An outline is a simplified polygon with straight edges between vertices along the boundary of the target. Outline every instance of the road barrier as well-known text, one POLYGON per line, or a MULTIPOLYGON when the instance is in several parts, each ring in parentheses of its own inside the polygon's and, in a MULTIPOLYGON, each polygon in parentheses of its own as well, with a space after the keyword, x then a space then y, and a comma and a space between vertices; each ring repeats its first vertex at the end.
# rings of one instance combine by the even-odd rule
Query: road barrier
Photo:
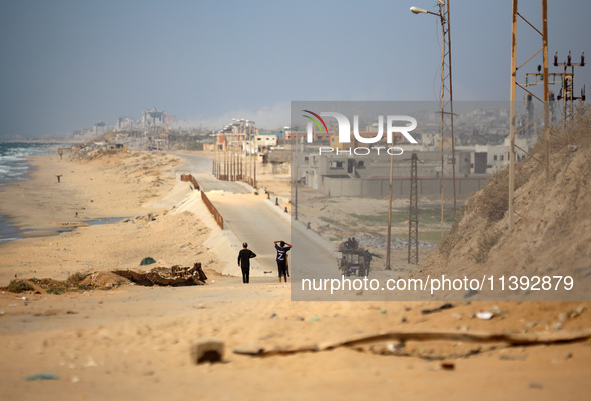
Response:
POLYGON ((185 182, 189 182, 193 185, 195 189, 200 190, 199 184, 193 176, 189 174, 182 174, 181 177, 181 181, 185 182))
POLYGON ((227 226, 225 226, 223 218, 208 198, 204 191, 201 190, 199 184, 193 176, 189 174, 183 174, 180 181, 189 182, 193 185, 196 190, 200 190, 201 193, 201 197, 203 202, 206 206, 214 218, 216 222, 221 229, 227 229, 227 226))
POLYGON ((201 191, 201 197, 204 203, 212 214, 218 225, 221 229, 225 229, 223 218, 219 213, 217 210, 210 201, 203 191, 201 191))

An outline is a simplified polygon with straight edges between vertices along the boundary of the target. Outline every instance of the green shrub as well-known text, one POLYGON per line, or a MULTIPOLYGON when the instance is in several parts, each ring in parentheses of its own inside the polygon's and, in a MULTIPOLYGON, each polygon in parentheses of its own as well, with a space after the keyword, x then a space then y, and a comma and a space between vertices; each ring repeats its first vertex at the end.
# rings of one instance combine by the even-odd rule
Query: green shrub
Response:
POLYGON ((27 291, 33 291, 34 287, 29 283, 25 281, 19 280, 12 280, 9 285, 8 287, 8 291, 14 293, 21 293, 27 291))

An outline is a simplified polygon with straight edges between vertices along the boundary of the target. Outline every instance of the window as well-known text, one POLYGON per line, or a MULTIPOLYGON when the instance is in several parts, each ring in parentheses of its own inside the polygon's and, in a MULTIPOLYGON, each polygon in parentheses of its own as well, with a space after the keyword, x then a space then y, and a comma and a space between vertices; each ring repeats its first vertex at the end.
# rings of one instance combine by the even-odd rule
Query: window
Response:
POLYGON ((341 161, 331 161, 330 164, 330 168, 343 168, 343 162, 341 161))
POLYGON ((497 155, 494 155, 494 156, 493 160, 496 161, 497 161, 497 155))
POLYGON ((500 158, 501 161, 505 160, 504 159, 504 155, 501 155, 500 158))

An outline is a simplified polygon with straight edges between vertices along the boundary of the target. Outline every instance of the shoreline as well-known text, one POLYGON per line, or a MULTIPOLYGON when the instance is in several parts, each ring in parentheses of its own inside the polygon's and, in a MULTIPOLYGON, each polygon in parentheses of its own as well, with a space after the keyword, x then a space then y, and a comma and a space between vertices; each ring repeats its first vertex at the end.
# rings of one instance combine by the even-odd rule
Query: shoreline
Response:
MULTIPOLYGON (((175 168, 179 163, 179 159, 169 155, 144 152, 130 152, 123 154, 106 155, 90 160, 71 160, 66 156, 61 161, 54 155, 32 156, 30 160, 35 169, 28 180, 8 183, 0 191, 0 212, 12 226, 20 230, 23 238, 1 243, 3 257, 0 263, 0 283, 4 284, 16 277, 43 277, 63 279, 75 271, 87 272, 123 268, 135 268, 143 257, 157 254, 160 246, 170 248, 161 250, 159 261, 171 265, 177 262, 190 263, 193 258, 188 254, 178 260, 174 256, 176 249, 171 245, 176 239, 161 240, 163 234, 155 237, 151 231, 161 230, 145 216, 154 216, 163 230, 174 231, 180 220, 188 220, 189 216, 167 217, 165 208, 151 206, 154 200, 162 199, 177 183, 175 168), (101 219, 116 219, 120 221, 103 224, 92 224, 101 219), (58 173, 62 175, 59 185, 55 177, 58 173)), ((194 229, 203 229, 202 224, 195 224, 195 228, 187 226, 187 243, 194 229)))
MULTIPOLYGON (((96 220, 112 218, 129 218, 145 212, 145 205, 147 200, 137 196, 133 199, 129 199, 126 186, 107 173, 108 167, 116 169, 115 163, 120 159, 120 155, 110 155, 97 159, 95 163, 84 160, 72 160, 65 154, 62 161, 55 154, 27 156, 30 169, 25 180, 6 182, 0 189, 0 214, 12 225, 20 230, 59 230, 59 226, 68 226, 83 225, 96 220), (60 183, 57 182, 56 175, 60 175, 60 183)), ((167 191, 157 190, 150 198, 162 197, 167 191)), ((169 187, 174 186, 174 176, 169 176, 170 180, 169 187)), ((143 152, 132 152, 137 155, 143 155, 143 152)), ((166 174, 165 168, 161 174, 166 174)), ((134 187, 131 182, 129 187, 134 187)))

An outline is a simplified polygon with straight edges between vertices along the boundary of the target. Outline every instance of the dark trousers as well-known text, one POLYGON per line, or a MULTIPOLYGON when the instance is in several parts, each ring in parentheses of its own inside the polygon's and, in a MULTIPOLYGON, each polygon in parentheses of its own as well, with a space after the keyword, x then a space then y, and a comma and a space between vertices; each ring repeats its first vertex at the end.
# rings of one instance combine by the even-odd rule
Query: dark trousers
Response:
POLYGON ((278 275, 279 277, 286 276, 287 272, 286 268, 286 262, 284 261, 277 261, 278 273, 278 275))
POLYGON ((242 272, 243 283, 249 283, 249 267, 247 268, 241 268, 242 272))

